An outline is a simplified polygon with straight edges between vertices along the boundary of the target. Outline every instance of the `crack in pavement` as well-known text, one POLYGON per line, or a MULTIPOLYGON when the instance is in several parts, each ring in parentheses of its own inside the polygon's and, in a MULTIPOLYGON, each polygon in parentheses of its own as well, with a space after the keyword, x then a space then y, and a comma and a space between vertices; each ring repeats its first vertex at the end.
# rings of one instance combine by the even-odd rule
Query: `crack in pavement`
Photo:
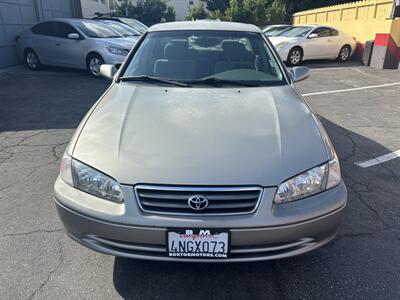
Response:
POLYGON ((64 230, 65 229, 61 228, 59 229, 50 230, 46 229, 41 229, 27 232, 17 233, 6 233, 1 235, 0 238, 7 237, 21 236, 25 236, 38 233, 53 233, 60 232, 64 230))
POLYGON ((56 266, 52 269, 51 269, 46 277, 46 278, 30 295, 27 299, 32 300, 30 299, 34 299, 39 292, 44 289, 52 277, 61 267, 64 261, 64 247, 61 241, 64 236, 62 233, 57 241, 58 247, 58 262, 56 266))

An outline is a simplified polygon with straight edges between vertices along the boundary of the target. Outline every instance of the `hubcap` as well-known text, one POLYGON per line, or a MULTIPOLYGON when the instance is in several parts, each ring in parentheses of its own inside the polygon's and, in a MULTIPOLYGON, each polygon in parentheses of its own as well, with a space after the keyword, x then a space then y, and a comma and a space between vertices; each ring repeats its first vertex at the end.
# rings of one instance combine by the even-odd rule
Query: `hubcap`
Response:
POLYGON ((26 57, 26 59, 27 63, 30 68, 34 69, 36 68, 38 64, 38 60, 35 54, 31 52, 29 52, 26 57))
POLYGON ((90 70, 93 75, 98 76, 100 75, 100 67, 102 63, 97 57, 91 59, 89 64, 90 70))
POLYGON ((346 47, 342 49, 341 54, 340 56, 342 60, 347 60, 347 57, 348 59, 350 53, 348 52, 350 52, 348 48, 346 47))
POLYGON ((299 62, 301 58, 301 54, 299 50, 296 50, 292 51, 292 52, 290 56, 290 61, 292 64, 296 64, 299 63, 299 62))

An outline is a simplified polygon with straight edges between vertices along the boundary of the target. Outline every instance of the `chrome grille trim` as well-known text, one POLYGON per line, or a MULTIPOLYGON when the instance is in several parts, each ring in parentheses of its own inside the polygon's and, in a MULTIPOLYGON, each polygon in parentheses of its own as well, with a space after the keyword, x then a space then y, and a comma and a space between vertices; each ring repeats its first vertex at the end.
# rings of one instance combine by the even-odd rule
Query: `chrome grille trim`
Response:
POLYGON ((166 186, 144 185, 138 185, 134 187, 134 191, 137 202, 141 210, 148 213, 168 215, 208 216, 223 215, 237 215, 254 213, 257 209, 260 203, 263 193, 263 188, 258 186, 244 187, 186 187, 166 186), (191 210, 187 203, 188 198, 197 194, 205 195, 209 201, 209 205, 205 210, 198 212, 191 210), (219 212, 213 212, 213 210, 219 210, 219 212))

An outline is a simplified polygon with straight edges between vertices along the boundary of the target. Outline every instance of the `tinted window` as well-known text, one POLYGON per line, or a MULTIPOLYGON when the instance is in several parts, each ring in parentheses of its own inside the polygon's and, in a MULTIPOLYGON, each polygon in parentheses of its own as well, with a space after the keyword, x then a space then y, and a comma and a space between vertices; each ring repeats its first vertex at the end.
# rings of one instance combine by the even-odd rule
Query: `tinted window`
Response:
POLYGON ((275 36, 293 37, 303 37, 307 35, 310 30, 312 30, 312 27, 302 26, 298 26, 300 27, 291 27, 283 31, 277 35, 275 36))
POLYGON ((319 34, 318 35, 318 37, 329 37, 330 35, 330 28, 324 27, 320 27, 316 29, 311 33, 319 34))
POLYGON ((110 27, 100 22, 94 21, 80 21, 78 22, 74 22, 74 25, 80 29, 86 36, 93 38, 115 38, 124 37, 110 27))
POLYGON ((54 36, 64 38, 68 38, 68 34, 73 33, 78 33, 76 29, 70 25, 65 23, 60 22, 56 22, 53 29, 54 36))
POLYGON ((192 82, 215 78, 222 80, 246 81, 261 85, 284 84, 283 73, 268 46, 265 42, 261 34, 244 32, 193 30, 195 31, 177 31, 149 32, 130 62, 123 76, 148 76, 192 82))
POLYGON ((53 33, 54 22, 46 22, 35 25, 32 29, 31 29, 33 33, 37 34, 50 36, 54 34, 53 33))
POLYGON ((133 28, 129 26, 119 22, 105 20, 101 22, 103 22, 110 27, 124 36, 138 36, 141 34, 133 28))
POLYGON ((339 34, 337 30, 333 29, 330 29, 330 35, 333 36, 338 36, 338 34, 339 34))

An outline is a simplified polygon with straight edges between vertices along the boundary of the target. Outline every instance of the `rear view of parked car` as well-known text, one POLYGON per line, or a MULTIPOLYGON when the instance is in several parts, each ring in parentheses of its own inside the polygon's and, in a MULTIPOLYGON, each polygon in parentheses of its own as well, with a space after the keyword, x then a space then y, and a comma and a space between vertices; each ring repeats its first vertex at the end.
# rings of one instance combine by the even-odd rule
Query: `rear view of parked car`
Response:
POLYGON ((139 21, 135 19, 119 17, 95 17, 94 20, 110 20, 122 23, 128 26, 129 26, 137 31, 141 34, 143 34, 148 28, 146 25, 139 21))
POLYGON ((268 37, 276 36, 283 32, 285 30, 292 27, 291 25, 271 25, 264 27, 262 31, 263 31, 264 35, 265 35, 268 37))
POLYGON ((125 37, 130 39, 134 41, 136 43, 142 34, 133 28, 123 23, 111 20, 99 20, 99 22, 101 22, 106 25, 110 27, 125 37))
POLYGON ((342 62, 349 60, 356 48, 356 40, 351 36, 332 27, 312 25, 305 25, 301 26, 295 26, 287 29, 275 36, 269 38, 275 47, 284 62, 285 61, 292 66, 299 65, 303 60, 322 59, 337 59, 342 62))
POLYGON ((89 73, 95 76, 99 76, 100 66, 105 63, 115 65, 121 64, 135 43, 135 41, 125 37, 103 23, 91 20, 77 19, 57 19, 40 23, 23 33, 17 39, 17 52, 20 58, 24 60, 28 68, 35 70, 40 69, 42 65, 46 65, 66 67, 82 69, 87 69, 89 73))

